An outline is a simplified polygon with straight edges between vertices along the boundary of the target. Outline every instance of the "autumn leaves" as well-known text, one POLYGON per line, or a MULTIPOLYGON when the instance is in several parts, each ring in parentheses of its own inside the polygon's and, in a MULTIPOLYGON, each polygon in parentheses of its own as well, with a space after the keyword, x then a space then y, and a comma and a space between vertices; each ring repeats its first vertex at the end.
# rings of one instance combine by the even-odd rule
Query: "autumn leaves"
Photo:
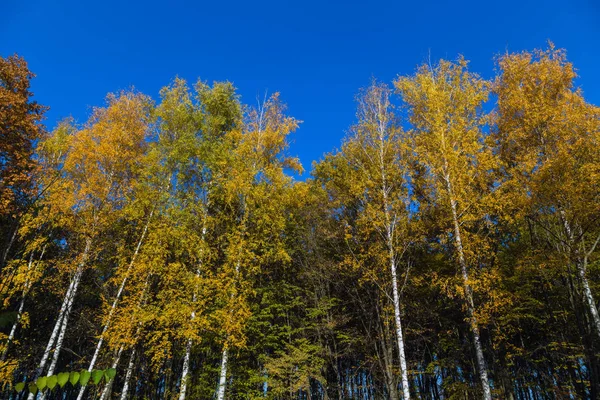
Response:
POLYGON ((498 76, 489 81, 470 71, 464 58, 420 66, 413 75, 397 77, 392 87, 374 81, 357 95, 357 117, 340 149, 314 165, 313 177, 302 183, 292 177, 303 168, 288 152, 289 137, 299 126, 276 93, 254 107, 245 105, 229 82, 189 84, 180 78, 161 90, 159 101, 132 90, 108 96, 83 125, 65 119, 49 135, 39 123, 44 108, 30 102, 27 81, 31 76, 22 60, 12 57, 0 63, 2 151, 1 215, 3 250, 0 293, 4 309, 15 313, 2 335, 1 377, 24 388, 65 378, 54 371, 82 370, 85 376, 111 371, 94 392, 84 386, 61 389, 74 398, 249 398, 507 398, 535 395, 593 397, 599 388, 596 353, 600 332, 600 321, 595 298, 599 248, 600 113, 574 86, 575 72, 562 51, 548 50, 505 55, 497 58, 498 76))

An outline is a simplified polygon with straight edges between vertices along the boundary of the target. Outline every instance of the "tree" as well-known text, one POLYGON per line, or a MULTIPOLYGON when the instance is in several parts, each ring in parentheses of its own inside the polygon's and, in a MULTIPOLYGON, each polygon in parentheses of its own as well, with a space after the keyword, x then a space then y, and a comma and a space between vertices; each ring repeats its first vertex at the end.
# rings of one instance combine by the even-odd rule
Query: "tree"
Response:
POLYGON ((474 267, 481 263, 481 251, 489 245, 477 236, 469 233, 469 228, 489 222, 487 206, 492 183, 487 173, 494 166, 491 154, 484 144, 482 104, 488 99, 489 84, 473 73, 468 72, 466 60, 461 58, 455 63, 442 60, 433 70, 427 65, 421 66, 413 77, 400 77, 393 83, 410 110, 410 121, 413 127, 410 133, 415 156, 426 171, 434 187, 436 203, 450 213, 445 232, 454 244, 456 258, 461 272, 463 284, 462 294, 466 302, 466 306, 484 398, 491 399, 488 371, 484 356, 473 290, 474 267))
MULTIPOLYGON (((317 176, 324 184, 335 204, 334 209, 356 206, 356 219, 346 232, 346 239, 351 250, 350 264, 357 264, 365 278, 380 284, 380 270, 388 269, 391 278, 383 280, 381 287, 385 288, 385 295, 392 298, 396 340, 398 348, 404 399, 410 399, 410 388, 405 350, 405 342, 401 319, 401 306, 399 281, 397 268, 411 241, 408 230, 410 197, 407 179, 408 168, 403 141, 403 133, 390 100, 391 90, 385 85, 374 82, 358 96, 358 123, 351 128, 351 133, 343 145, 340 153, 329 156, 317 169, 317 176), (391 286, 392 297, 387 290, 391 286)), ((393 383, 389 389, 392 397, 397 398, 396 388, 393 383)))
POLYGON ((29 204, 34 201, 36 192, 34 180, 38 166, 33 156, 36 142, 44 138, 46 134, 45 128, 41 122, 45 112, 48 108, 39 104, 30 98, 34 95, 30 90, 30 82, 35 76, 29 69, 26 61, 21 57, 14 55, 6 58, 0 57, 0 223, 2 227, 2 250, 0 262, 0 269, 4 266, 17 234, 19 218, 29 204))

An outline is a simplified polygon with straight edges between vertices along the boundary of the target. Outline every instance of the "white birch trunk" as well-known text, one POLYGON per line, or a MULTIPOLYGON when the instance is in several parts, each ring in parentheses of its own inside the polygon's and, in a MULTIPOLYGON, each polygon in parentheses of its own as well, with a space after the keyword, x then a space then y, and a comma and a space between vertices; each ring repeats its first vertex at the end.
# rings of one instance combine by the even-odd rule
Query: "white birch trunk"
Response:
MULTIPOLYGON (((586 272, 588 259, 594 251, 600 240, 600 236, 599 236, 588 252, 587 249, 582 261, 579 250, 575 250, 576 256, 576 266, 579 280, 580 280, 583 287, 583 293, 586 304, 587 303, 596 332, 600 336, 600 316, 597 309, 595 300, 590 288, 586 272)), ((572 247, 577 249, 572 230, 565 213, 561 208, 560 215, 564 225, 571 247, 572 247)))
MULTIPOLYGON (((114 380, 114 379, 109 382, 106 382, 100 397, 100 400, 106 400, 109 398, 114 380)), ((123 345, 122 347, 121 345, 115 357, 111 366, 111 368, 116 369, 118 366, 123 349, 123 345)))
POLYGON ((586 267, 585 263, 579 262, 577 266, 579 277, 582 283, 584 296, 588 305, 596 330, 596 334, 600 335, 600 316, 597 309, 595 300, 591 291, 588 280, 586 274, 586 267))
MULTIPOLYGON (((22 296, 17 313, 16 319, 11 328, 11 330, 7 339, 6 347, 3 351, 2 356, 0 359, 1 361, 5 361, 9 348, 11 343, 14 338, 16 331, 22 317, 26 297, 31 286, 31 283, 27 277, 26 279, 22 294, 22 296)), ((26 273, 28 274, 31 270, 33 262, 33 256, 34 254, 32 250, 30 257, 26 273)), ((45 246, 44 245, 40 258, 42 257, 45 250, 45 246)))
POLYGON ((120 400, 125 400, 127 399, 127 395, 129 388, 129 383, 132 375, 136 352, 136 347, 134 347, 130 356, 123 387, 122 392, 120 398, 120 400))
POLYGON ((404 344, 400 312, 400 304, 396 270, 395 262, 392 257, 391 264, 393 292, 393 298, 396 329, 396 333, 399 351, 400 365, 401 366, 402 380, 403 396, 405 400, 410 400, 410 390, 404 344))
MULTIPOLYGON (((178 400, 185 400, 189 370, 191 354, 191 350, 193 342, 191 338, 189 338, 186 344, 186 351, 185 353, 182 371, 180 392, 178 400)), ((202 254, 200 254, 200 261, 195 275, 197 280, 199 279, 201 273, 202 265, 202 254)), ((192 307, 195 307, 195 304, 197 299, 198 285, 196 284, 193 295, 192 300, 192 307)), ((193 308, 190 316, 190 320, 192 323, 195 319, 196 315, 195 309, 193 308)), ((205 238, 206 232, 206 226, 204 226, 202 230, 202 236, 201 236, 203 243, 205 238)))
MULTIPOLYGON (((70 310, 72 303, 71 299, 75 296, 80 279, 83 272, 83 268, 87 259, 91 244, 89 238, 86 242, 86 246, 83 253, 82 260, 72 280, 63 300, 56 322, 46 347, 39 365, 33 378, 34 382, 43 372, 47 363, 50 353, 57 339, 57 337, 62 329, 64 317, 70 310)), ((34 395, 30 393, 27 398, 29 400, 34 400, 34 395)))
POLYGON ((388 195, 389 188, 385 167, 385 154, 384 154, 388 123, 386 112, 388 105, 388 98, 386 97, 383 105, 379 100, 377 112, 379 140, 379 165, 382 179, 381 186, 383 205, 383 209, 386 222, 386 237, 389 254, 392 282, 394 313, 396 329, 396 333, 402 378, 403 399, 410 400, 410 390, 405 352, 400 310, 400 302, 397 279, 396 262, 396 255, 394 247, 394 231, 396 223, 396 214, 393 218, 390 214, 388 195))
MULTIPOLYGON (((83 273, 83 266, 76 272, 76 280, 74 288, 69 299, 68 305, 62 321, 61 326, 60 332, 57 338, 51 363, 46 375, 48 376, 53 375, 55 370, 62 346, 66 332, 68 324, 68 320, 71 312, 74 300, 81 277, 83 273)), ((40 400, 44 400, 48 392, 47 390, 40 395, 40 400)))
MULTIPOLYGON (((93 356, 88 367, 88 372, 92 372, 102 347, 104 339, 104 336, 110 325, 113 314, 116 308, 121 296, 136 258, 138 254, 146 234, 150 220, 153 214, 152 210, 148 218, 128 267, 128 268, 112 304, 105 324, 103 328, 93 356)), ((87 386, 81 386, 77 399, 78 400, 82 400, 87 386)))
POLYGON ((219 383, 218 387, 217 400, 224 400, 225 396, 226 382, 227 373, 228 355, 228 351, 227 347, 224 347, 222 354, 221 368, 220 375, 219 383))
POLYGON ((483 391, 483 399, 488 400, 492 399, 487 370, 487 367, 483 353, 477 320, 474 314, 474 303, 472 289, 469 283, 468 270, 464 254, 456 205, 456 201, 453 196, 452 189, 449 176, 446 174, 445 178, 448 192, 450 199, 455 235, 455 242, 458 254, 459 262, 461 269, 465 294, 467 301, 468 315, 470 319, 470 326, 472 331, 474 342, 474 346, 476 354, 476 359, 483 391))

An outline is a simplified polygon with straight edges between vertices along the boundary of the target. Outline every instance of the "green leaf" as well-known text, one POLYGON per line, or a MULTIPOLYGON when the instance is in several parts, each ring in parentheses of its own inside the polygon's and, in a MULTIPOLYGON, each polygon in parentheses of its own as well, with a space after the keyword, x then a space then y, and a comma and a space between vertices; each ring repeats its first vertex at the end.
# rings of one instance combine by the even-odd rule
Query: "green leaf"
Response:
POLYGON ((59 373, 57 377, 58 384, 61 388, 69 381, 69 377, 71 375, 67 372, 61 372, 63 373, 59 373))
POLYGON ((31 382, 28 386, 30 393, 35 395, 37 393, 38 389, 35 383, 31 382))
POLYGON ((80 379, 80 373, 74 371, 70 373, 70 378, 69 380, 74 387, 80 379))
POLYGON ((20 382, 15 385, 15 389, 17 392, 21 392, 25 387, 25 382, 20 382))
POLYGON ((97 385, 100 381, 104 375, 104 371, 102 370, 95 370, 93 371, 92 372, 92 379, 93 383, 97 385))
POLYGON ((46 383, 47 387, 51 390, 53 390, 56 385, 58 381, 58 377, 56 375, 52 375, 47 377, 47 381, 46 383))
POLYGON ((80 373, 80 382, 81 386, 86 386, 90 379, 91 375, 91 373, 90 372, 86 370, 82 370, 80 373))
POLYGON ((37 387, 40 391, 43 391, 46 387, 47 381, 47 377, 44 376, 37 379, 37 380, 35 383, 37 387))
POLYGON ((116 369, 114 368, 110 368, 105 371, 105 373, 106 381, 109 382, 116 376, 116 369))

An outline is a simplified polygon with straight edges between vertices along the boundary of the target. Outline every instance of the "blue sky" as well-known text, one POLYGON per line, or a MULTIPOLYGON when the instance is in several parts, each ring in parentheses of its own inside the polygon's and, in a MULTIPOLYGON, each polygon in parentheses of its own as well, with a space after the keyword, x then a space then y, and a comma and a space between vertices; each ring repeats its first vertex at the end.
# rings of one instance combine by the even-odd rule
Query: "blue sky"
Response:
POLYGON ((279 91, 289 107, 289 113, 304 122, 292 139, 291 153, 298 156, 309 171, 311 163, 339 146, 347 129, 354 121, 354 94, 373 77, 389 83, 399 74, 409 74, 431 54, 431 59, 454 58, 461 54, 471 61, 470 68, 485 77, 493 76, 495 54, 544 47, 548 39, 565 49, 580 74, 578 82, 589 101, 600 105, 600 2, 592 0, 554 1, 394 1, 163 1, 38 1, 1 0, 0 5, 0 55, 21 54, 37 77, 32 85, 37 101, 50 106, 47 123, 51 129, 59 119, 71 115, 81 122, 86 120, 90 107, 103 104, 106 93, 132 87, 157 98, 159 90, 178 75, 194 83, 199 77, 205 80, 231 80, 239 90, 245 103, 253 103, 266 92, 279 91))

